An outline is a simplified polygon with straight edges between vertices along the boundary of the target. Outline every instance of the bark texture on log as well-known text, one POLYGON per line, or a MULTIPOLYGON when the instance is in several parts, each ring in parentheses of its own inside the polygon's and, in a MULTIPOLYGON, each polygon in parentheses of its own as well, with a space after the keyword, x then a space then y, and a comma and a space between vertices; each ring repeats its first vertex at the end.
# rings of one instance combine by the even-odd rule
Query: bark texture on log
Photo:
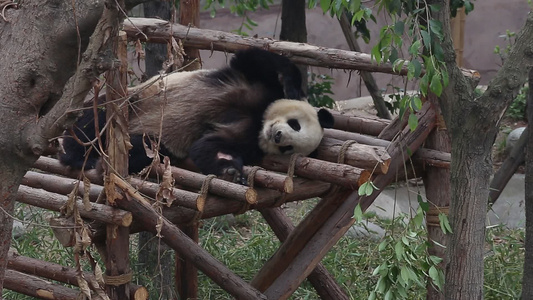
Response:
POLYGON ((31 296, 39 299, 62 300, 74 300, 78 299, 79 291, 57 284, 52 283, 34 276, 29 275, 13 270, 7 269, 4 283, 5 288, 9 289, 22 294, 31 296))
MULTIPOLYGON (((31 205, 44 208, 55 211, 60 211, 62 207, 66 204, 68 197, 66 196, 24 186, 20 186, 17 196, 17 201, 31 205)), ((96 203, 91 203, 91 210, 86 210, 80 200, 76 202, 81 216, 85 218, 88 218, 111 224, 123 226, 129 226, 132 221, 132 216, 129 212, 119 209, 96 203)))
POLYGON ((341 163, 370 171, 374 174, 380 174, 387 173, 390 162, 390 156, 383 147, 371 146, 356 143, 355 141, 344 141, 325 137, 319 145, 317 158, 326 161, 341 163))
MULTIPOLYGON (((79 284, 77 279, 78 271, 73 268, 66 267, 58 264, 39 260, 14 253, 9 254, 8 268, 12 270, 27 274, 46 278, 47 279, 61 282, 77 286, 79 284)), ((136 300, 149 299, 147 290, 144 287, 132 284, 130 287, 130 298, 136 300)), ((83 272, 83 276, 90 281, 95 281, 94 274, 87 272, 83 272)))
MULTIPOLYGON (((328 300, 348 300, 349 298, 343 289, 339 285, 331 274, 327 270, 323 264, 319 263, 307 278, 317 292, 321 299, 328 300)), ((260 210, 261 214, 268 223, 280 241, 284 242, 295 228, 289 217, 285 213, 280 207, 276 208, 269 208, 260 210)))
POLYGON ((264 38, 243 37, 235 34, 220 31, 191 28, 177 24, 171 24, 162 20, 143 18, 129 18, 130 22, 124 22, 124 29, 130 38, 145 41, 146 35, 152 43, 166 43, 170 36, 182 40, 184 46, 207 50, 216 50, 226 52, 233 52, 253 46, 284 54, 290 57, 296 63, 330 68, 353 69, 404 75, 408 73, 406 68, 398 72, 394 71, 391 64, 385 63, 378 65, 372 62, 369 54, 329 48, 319 47, 303 43, 280 41, 264 38))
POLYGON ((191 262, 200 270, 237 299, 266 299, 263 295, 229 270, 225 265, 221 263, 193 241, 175 225, 159 215, 147 200, 140 200, 135 194, 130 194, 130 197, 125 197, 115 200, 118 206, 131 212, 139 223, 141 223, 144 229, 161 236, 162 240, 186 259, 191 262))
MULTIPOLYGON (((347 188, 356 189, 370 178, 370 171, 365 170, 353 167, 347 165, 327 162, 307 157, 300 157, 295 158, 294 170, 294 174, 306 178, 323 181, 339 185, 347 188)), ((265 157, 262 163, 262 166, 270 170, 281 172, 287 172, 289 169, 291 157, 279 155, 270 155, 265 157)))

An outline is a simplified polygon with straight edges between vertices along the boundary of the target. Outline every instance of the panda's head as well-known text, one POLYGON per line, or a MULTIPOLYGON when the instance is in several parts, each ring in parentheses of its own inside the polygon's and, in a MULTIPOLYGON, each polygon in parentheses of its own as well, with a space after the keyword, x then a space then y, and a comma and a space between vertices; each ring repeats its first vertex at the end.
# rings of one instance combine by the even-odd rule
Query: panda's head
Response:
POLYGON ((333 117, 330 112, 324 109, 317 110, 305 101, 281 99, 274 102, 268 107, 263 116, 263 126, 259 135, 259 147, 267 154, 283 154, 300 153, 304 155, 309 155, 317 148, 323 136, 323 128, 331 128, 333 125, 333 117))

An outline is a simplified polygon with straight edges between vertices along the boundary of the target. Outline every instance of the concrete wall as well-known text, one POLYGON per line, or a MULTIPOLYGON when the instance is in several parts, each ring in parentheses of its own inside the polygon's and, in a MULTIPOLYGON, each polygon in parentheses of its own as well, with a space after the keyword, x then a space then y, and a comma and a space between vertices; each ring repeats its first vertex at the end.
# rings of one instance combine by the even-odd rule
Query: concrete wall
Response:
MULTIPOLYGON (((525 22, 529 8, 526 0, 511 0, 505 1, 490 0, 474 1, 475 10, 466 17, 465 30, 464 67, 479 70, 482 76, 481 84, 487 84, 497 71, 501 63, 500 57, 492 52, 497 44, 504 48, 506 43, 501 36, 508 30, 518 32, 525 22)), ((323 14, 320 9, 307 10, 307 22, 308 40, 310 44, 343 49, 348 49, 343 35, 337 20, 323 14)), ((357 73, 340 70, 328 70, 313 67, 311 71, 317 73, 325 73, 335 78, 334 97, 337 101, 352 98, 368 94, 357 73)), ((281 24, 280 15, 280 6, 274 4, 269 11, 261 11, 249 16, 260 25, 249 34, 264 37, 278 38, 281 24)), ((231 31, 238 28, 242 19, 234 16, 223 10, 219 10, 215 18, 211 18, 208 13, 202 13, 200 27, 214 30, 231 31)), ((205 68, 219 67, 224 64, 226 58, 224 54, 216 53, 212 55, 207 51, 203 51, 202 58, 205 68)), ((384 89, 390 84, 401 86, 405 85, 397 77, 381 74, 376 74, 379 86, 384 89)), ((381 24, 386 24, 386 18, 382 17, 378 20, 379 25, 369 23, 374 37, 381 24)), ((361 40, 361 45, 364 51, 369 53, 372 45, 365 45, 361 40)), ((409 89, 415 87, 411 85, 409 89)))

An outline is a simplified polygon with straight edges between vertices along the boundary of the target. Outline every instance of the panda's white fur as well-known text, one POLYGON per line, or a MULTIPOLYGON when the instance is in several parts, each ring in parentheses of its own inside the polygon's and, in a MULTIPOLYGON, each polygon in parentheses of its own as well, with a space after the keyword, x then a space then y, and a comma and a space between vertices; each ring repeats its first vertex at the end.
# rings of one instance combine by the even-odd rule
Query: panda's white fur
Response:
POLYGON ((265 153, 272 154, 282 154, 299 153, 305 155, 311 154, 318 146, 323 136, 323 128, 319 120, 317 112, 311 105, 303 101, 283 99, 276 101, 270 105, 264 113, 263 122, 263 127, 259 136, 259 146, 265 153))

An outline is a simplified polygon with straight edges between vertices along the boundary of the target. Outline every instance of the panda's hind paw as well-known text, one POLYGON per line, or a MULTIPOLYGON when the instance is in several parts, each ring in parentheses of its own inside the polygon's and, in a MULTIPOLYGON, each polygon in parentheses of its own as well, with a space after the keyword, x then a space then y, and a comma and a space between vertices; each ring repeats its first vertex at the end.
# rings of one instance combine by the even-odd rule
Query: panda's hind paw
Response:
POLYGON ((223 169, 221 175, 218 177, 224 180, 228 181, 245 185, 246 181, 241 171, 236 168, 232 166, 230 166, 223 169))

